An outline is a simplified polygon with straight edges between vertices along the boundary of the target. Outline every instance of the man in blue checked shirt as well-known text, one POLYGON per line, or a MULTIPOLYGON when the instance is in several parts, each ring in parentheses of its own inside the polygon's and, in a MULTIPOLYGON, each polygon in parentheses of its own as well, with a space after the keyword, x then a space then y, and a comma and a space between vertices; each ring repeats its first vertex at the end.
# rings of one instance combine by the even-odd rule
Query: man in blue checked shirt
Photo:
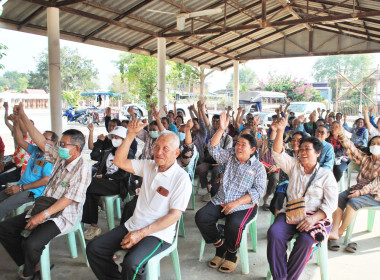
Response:
POLYGON ((208 267, 215 268, 224 273, 230 273, 234 271, 238 263, 238 257, 235 255, 240 244, 242 233, 245 227, 255 216, 257 212, 257 205, 264 192, 266 185, 266 172, 262 163, 253 155, 257 147, 256 139, 251 134, 244 134, 239 136, 238 141, 235 147, 235 154, 222 149, 219 146, 220 140, 229 123, 229 118, 224 111, 220 117, 220 127, 211 140, 208 148, 211 155, 219 165, 225 165, 225 172, 222 178, 221 185, 217 193, 211 200, 211 201, 198 211, 195 218, 196 223, 206 243, 213 243, 216 248, 216 256, 208 263, 208 267), (224 239, 223 240, 216 226, 217 220, 225 217, 224 239))

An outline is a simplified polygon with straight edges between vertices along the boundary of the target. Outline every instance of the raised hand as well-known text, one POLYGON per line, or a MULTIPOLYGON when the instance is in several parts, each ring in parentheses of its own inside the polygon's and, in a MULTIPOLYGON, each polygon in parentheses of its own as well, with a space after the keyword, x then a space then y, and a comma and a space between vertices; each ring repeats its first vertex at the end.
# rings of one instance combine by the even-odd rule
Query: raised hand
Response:
POLYGON ((299 116, 298 119, 300 123, 303 123, 305 121, 305 117, 303 114, 299 116))
POLYGON ((363 109, 363 113, 366 114, 368 113, 368 106, 364 106, 363 109))
POLYGON ((227 129, 229 124, 230 116, 227 116, 226 112, 224 111, 223 111, 220 116, 219 128, 223 130, 226 130, 227 129))
POLYGON ((111 108, 109 107, 108 106, 105 110, 106 117, 107 116, 111 116, 111 108))
POLYGON ((256 114, 253 118, 254 125, 257 125, 255 126, 259 125, 260 121, 260 117, 257 115, 256 114))
POLYGON ((186 124, 185 129, 187 130, 191 130, 192 129, 194 124, 193 123, 192 119, 189 119, 186 124))
POLYGON ((242 111, 242 107, 238 107, 237 111, 238 109, 238 113, 241 113, 242 111))
POLYGON ((230 106, 228 106, 227 110, 230 111, 232 110, 232 107, 230 106))
POLYGON ((369 106, 369 111, 371 115, 372 115, 374 111, 374 107, 372 105, 370 108, 369 106))
POLYGON ((93 123, 90 123, 87 127, 91 133, 92 131, 93 133, 94 129, 93 123))
POLYGON ((346 123, 347 115, 345 114, 343 115, 344 123, 346 123))
POLYGON ((128 134, 130 133, 134 134, 138 134, 143 128, 149 124, 147 123, 143 123, 139 120, 133 120, 129 122, 128 127, 128 134))
POLYGON ((276 124, 277 124, 277 130, 281 131, 285 131, 285 129, 287 125, 287 118, 280 118, 276 124))
POLYGON ((168 114, 167 105, 164 105, 162 108, 162 109, 165 113, 167 115, 168 114))
POLYGON ((317 107, 317 111, 320 116, 320 112, 321 112, 319 107, 318 109, 317 107))
POLYGON ((4 102, 3 105, 3 107, 6 109, 4 110, 8 110, 9 109, 8 104, 8 102, 4 102))

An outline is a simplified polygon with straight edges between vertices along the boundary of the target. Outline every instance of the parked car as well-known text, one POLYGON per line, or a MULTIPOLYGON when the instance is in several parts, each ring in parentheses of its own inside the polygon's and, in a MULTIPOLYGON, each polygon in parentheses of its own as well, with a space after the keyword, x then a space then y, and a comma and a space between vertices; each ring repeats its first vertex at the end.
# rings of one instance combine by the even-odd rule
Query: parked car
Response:
POLYGON ((319 107, 321 110, 325 109, 326 111, 326 105, 320 102, 292 102, 288 108, 290 111, 295 113, 295 116, 298 116, 304 114, 306 117, 310 115, 313 111, 318 109, 319 107))
POLYGON ((133 106, 136 118, 137 119, 139 119, 148 117, 148 113, 146 109, 137 104, 127 104, 122 107, 122 112, 121 110, 122 115, 128 118, 129 119, 131 119, 131 117, 128 112, 128 108, 131 106, 133 106))

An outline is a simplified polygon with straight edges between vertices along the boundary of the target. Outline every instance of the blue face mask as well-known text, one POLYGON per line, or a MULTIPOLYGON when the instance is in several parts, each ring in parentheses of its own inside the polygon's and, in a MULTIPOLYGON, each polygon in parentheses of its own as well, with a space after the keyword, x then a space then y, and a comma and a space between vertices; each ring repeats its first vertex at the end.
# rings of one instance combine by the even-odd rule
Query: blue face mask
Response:
POLYGON ((149 133, 150 137, 155 139, 158 138, 159 134, 159 132, 157 131, 149 131, 149 133))
POLYGON ((179 132, 178 131, 177 135, 179 138, 179 139, 181 142, 185 140, 185 135, 186 137, 185 133, 179 132))
POLYGON ((69 154, 70 149, 66 148, 59 147, 58 153, 61 158, 63 159, 67 159, 71 158, 72 155, 69 154))

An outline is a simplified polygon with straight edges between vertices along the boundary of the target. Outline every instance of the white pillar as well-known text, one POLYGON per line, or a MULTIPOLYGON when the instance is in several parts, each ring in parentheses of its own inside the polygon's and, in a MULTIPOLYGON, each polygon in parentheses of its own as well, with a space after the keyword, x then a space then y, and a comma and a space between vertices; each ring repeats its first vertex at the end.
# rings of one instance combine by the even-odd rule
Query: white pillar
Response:
POLYGON ((158 52, 157 51, 158 65, 158 110, 161 110, 164 105, 166 105, 166 39, 164 38, 157 38, 158 52))
POLYGON ((233 64, 234 71, 233 78, 233 110, 235 110, 236 111, 239 106, 239 61, 234 61, 233 64))
POLYGON ((202 66, 200 69, 200 100, 203 102, 205 102, 205 91, 204 93, 205 89, 205 70, 202 66))
POLYGON ((59 17, 59 8, 49 7, 47 10, 47 23, 48 45, 49 67, 50 102, 51 130, 60 135, 62 134, 62 109, 61 86, 60 59, 60 40, 59 17))

